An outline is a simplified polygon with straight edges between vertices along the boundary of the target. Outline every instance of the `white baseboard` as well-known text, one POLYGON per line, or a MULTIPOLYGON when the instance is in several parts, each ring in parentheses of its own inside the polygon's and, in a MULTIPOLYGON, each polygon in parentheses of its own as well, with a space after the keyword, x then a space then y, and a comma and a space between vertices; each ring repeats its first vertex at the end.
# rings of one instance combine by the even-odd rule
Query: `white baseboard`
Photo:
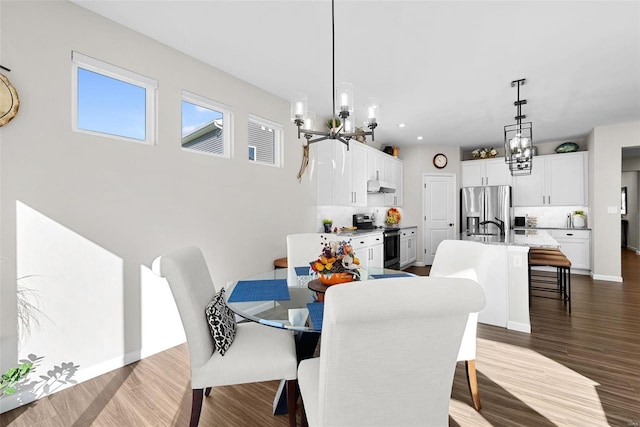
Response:
POLYGON ((519 322, 508 321, 507 325, 507 329, 526 333, 530 334, 531 332, 531 325, 527 323, 527 324, 519 322))
POLYGON ((592 274, 591 276, 594 280, 598 280, 616 282, 622 283, 623 281, 622 277, 618 276, 602 275, 596 274, 592 274))

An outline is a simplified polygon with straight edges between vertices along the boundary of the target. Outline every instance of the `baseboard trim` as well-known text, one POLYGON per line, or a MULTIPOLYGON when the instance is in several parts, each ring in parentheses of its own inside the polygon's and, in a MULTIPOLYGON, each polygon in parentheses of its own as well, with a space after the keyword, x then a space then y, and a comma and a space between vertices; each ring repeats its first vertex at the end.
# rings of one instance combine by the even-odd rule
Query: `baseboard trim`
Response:
POLYGON ((598 280, 614 282, 621 283, 623 282, 623 278, 619 276, 602 275, 596 274, 592 274, 591 276, 594 280, 598 280))
POLYGON ((531 334, 531 325, 527 323, 508 321, 507 324, 507 329, 525 333, 530 334, 531 334))

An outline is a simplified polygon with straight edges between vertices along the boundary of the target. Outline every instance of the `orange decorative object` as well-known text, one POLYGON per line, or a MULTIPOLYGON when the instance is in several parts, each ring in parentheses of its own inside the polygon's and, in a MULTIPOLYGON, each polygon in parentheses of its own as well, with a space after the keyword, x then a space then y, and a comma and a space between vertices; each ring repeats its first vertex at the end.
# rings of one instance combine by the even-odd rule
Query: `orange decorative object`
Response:
POLYGON ((336 273, 324 274, 320 273, 319 278, 320 282, 326 285, 333 285, 343 283, 350 282, 354 280, 352 273, 336 273))

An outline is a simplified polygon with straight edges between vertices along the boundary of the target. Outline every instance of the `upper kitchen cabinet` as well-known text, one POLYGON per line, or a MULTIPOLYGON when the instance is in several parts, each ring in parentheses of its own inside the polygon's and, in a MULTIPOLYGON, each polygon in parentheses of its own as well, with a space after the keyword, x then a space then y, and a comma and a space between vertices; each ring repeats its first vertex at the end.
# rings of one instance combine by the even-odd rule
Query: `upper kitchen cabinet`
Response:
POLYGON ((333 206, 366 206, 367 202, 367 152, 361 144, 351 143, 349 149, 340 141, 330 140, 318 144, 317 157, 318 185, 318 204, 333 206))
POLYGON ((569 153, 539 156, 533 157, 532 175, 513 176, 513 203, 514 207, 538 206, 585 206, 589 203, 587 199, 588 165, 588 152, 569 153))
POLYGON ((402 206, 403 200, 403 161, 373 148, 367 147, 367 180, 381 180, 393 184, 396 190, 394 193, 387 193, 379 196, 383 198, 384 206, 392 207, 393 206, 402 206))
POLYGON ((460 186, 465 187, 490 186, 497 185, 511 185, 511 176, 508 167, 503 158, 498 158, 494 159, 461 161, 461 171, 462 177, 460 186))

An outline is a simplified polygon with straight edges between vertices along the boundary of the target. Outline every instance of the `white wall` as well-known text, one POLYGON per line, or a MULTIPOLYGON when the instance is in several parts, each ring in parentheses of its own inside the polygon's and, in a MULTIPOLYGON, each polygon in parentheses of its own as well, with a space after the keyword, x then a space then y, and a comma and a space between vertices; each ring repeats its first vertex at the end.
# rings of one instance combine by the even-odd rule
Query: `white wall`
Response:
MULTIPOLYGON (((403 213, 402 223, 418 226, 417 253, 417 265, 423 265, 424 261, 423 232, 423 173, 433 173, 456 174, 457 193, 460 185, 460 149, 455 147, 432 145, 425 143, 424 145, 403 147, 400 152, 400 157, 404 159, 404 193, 402 215, 403 213), (447 155, 448 163, 444 169, 437 169, 433 164, 433 158, 438 152, 447 155)), ((459 215, 459 197, 456 195, 456 215, 459 215)), ((455 223, 459 221, 458 216, 455 223)))
POLYGON ((589 160, 589 190, 590 212, 590 226, 592 230, 592 269, 594 278, 606 280, 621 281, 620 238, 620 215, 619 211, 622 163, 621 158, 621 147, 640 146, 640 121, 622 124, 597 127, 591 132, 588 138, 589 160), (615 208, 615 212, 609 213, 608 207, 615 208))
POLYGON ((290 122, 288 102, 68 2, 0 2, 0 63, 12 69, 11 80, 20 93, 21 107, 18 116, 0 131, 0 255, 2 259, 0 305, 0 370, 5 370, 30 351, 45 356, 43 368, 70 361, 81 367, 75 378, 83 380, 184 340, 167 287, 147 270, 154 258, 177 247, 196 244, 202 248, 217 286, 271 268, 273 259, 285 256, 287 233, 314 231, 316 186, 307 175, 301 184, 296 179, 303 149, 290 122), (71 50, 83 53, 158 80, 158 141, 155 147, 71 132, 71 50), (181 151, 181 92, 185 89, 234 107, 235 114, 233 159, 225 159, 181 151), (247 162, 247 118, 251 113, 284 125, 284 168, 272 168, 247 162), (17 336, 16 305, 17 276, 37 275, 18 283, 30 289, 40 312, 35 312, 29 335, 17 336))

